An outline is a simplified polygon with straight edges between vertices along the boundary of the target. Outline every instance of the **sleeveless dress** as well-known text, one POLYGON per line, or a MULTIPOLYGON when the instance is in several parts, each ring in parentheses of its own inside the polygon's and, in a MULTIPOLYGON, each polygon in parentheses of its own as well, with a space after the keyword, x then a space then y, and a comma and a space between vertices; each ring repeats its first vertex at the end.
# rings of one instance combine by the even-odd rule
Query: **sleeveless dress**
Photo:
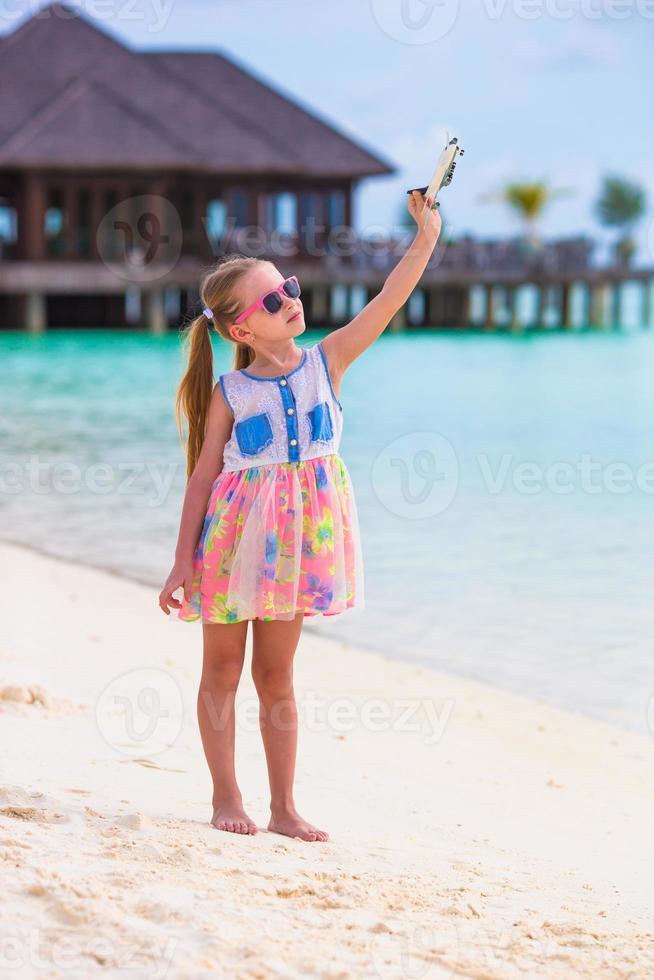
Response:
POLYGON ((244 369, 220 375, 219 384, 234 418, 231 435, 224 448, 223 467, 212 486, 205 519, 194 555, 191 600, 183 599, 177 617, 185 622, 201 619, 203 623, 229 623, 244 620, 292 620, 300 612, 307 616, 340 614, 349 608, 364 606, 363 563, 358 515, 350 474, 339 452, 344 410, 334 391, 324 350, 319 342, 304 349, 298 366, 285 374, 263 379, 244 369))

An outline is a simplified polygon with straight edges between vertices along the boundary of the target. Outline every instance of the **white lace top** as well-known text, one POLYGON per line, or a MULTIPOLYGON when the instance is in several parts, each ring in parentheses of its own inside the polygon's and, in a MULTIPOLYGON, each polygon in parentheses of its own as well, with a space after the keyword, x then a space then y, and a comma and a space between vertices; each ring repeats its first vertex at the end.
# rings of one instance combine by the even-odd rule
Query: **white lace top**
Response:
POLYGON ((232 471, 272 463, 304 460, 338 452, 343 424, 343 409, 334 392, 323 348, 319 342, 304 349, 300 363, 288 373, 268 378, 259 377, 244 369, 229 372, 219 377, 222 393, 234 417, 232 433, 224 448, 223 471, 232 471))

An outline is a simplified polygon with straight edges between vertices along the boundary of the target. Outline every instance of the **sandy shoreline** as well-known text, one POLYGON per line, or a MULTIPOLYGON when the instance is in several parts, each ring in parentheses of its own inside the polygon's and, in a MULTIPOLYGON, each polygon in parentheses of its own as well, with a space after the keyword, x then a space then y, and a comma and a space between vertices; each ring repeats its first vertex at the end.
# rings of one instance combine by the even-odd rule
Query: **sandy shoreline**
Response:
POLYGON ((262 829, 252 838, 210 828, 210 785, 194 712, 202 648, 200 625, 168 620, 157 607, 155 589, 8 544, 0 544, 5 580, 0 628, 0 721, 4 746, 0 792, 0 847, 6 884, 3 938, 4 967, 16 975, 82 976, 94 971, 156 977, 587 977, 639 977, 654 974, 651 893, 654 740, 435 670, 390 661, 373 653, 305 631, 296 656, 295 687, 301 721, 296 800, 301 813, 330 832, 329 843, 306 843, 267 833, 267 780, 248 651, 238 699, 237 771, 246 807, 262 829), (129 739, 114 695, 154 687, 169 713, 149 740, 129 739))

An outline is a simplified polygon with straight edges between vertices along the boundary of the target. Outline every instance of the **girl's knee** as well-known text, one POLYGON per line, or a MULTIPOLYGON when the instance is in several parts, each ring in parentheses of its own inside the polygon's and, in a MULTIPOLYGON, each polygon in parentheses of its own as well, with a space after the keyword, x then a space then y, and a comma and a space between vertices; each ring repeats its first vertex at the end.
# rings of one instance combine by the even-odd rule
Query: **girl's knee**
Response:
POLYGON ((289 665, 259 664, 253 659, 251 674, 254 684, 259 694, 264 695, 268 698, 285 698, 291 695, 293 687, 292 669, 289 665))
POLYGON ((213 659, 208 663, 204 663, 200 685, 200 689, 206 689, 232 691, 237 689, 243 669, 243 659, 240 657, 228 658, 213 659))

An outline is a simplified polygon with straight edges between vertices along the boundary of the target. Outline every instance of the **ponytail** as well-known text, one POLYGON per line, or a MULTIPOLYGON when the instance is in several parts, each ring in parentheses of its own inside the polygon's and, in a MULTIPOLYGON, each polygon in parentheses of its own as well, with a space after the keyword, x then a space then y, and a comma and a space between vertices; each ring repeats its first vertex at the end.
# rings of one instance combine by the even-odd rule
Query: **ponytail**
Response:
POLYGON ((229 329, 242 306, 238 288, 244 276, 262 263, 271 264, 268 260, 233 253, 225 256, 205 275, 201 283, 199 293, 204 309, 182 332, 182 342, 188 349, 187 369, 177 389, 175 411, 180 438, 186 449, 187 483, 195 469, 205 437, 209 408, 213 392, 213 349, 210 335, 213 330, 235 349, 235 369, 247 367, 253 358, 254 352, 247 344, 237 342, 231 335, 229 329), (182 416, 186 416, 188 424, 188 439, 184 441, 182 416))
POLYGON ((186 473, 188 482, 196 466, 204 440, 209 407, 213 390, 213 351, 210 335, 209 321, 204 313, 192 321, 183 333, 182 340, 188 351, 187 369, 177 389, 175 408, 177 426, 180 438, 186 449, 186 473), (184 444, 183 423, 182 415, 186 417, 188 424, 188 436, 184 444))

